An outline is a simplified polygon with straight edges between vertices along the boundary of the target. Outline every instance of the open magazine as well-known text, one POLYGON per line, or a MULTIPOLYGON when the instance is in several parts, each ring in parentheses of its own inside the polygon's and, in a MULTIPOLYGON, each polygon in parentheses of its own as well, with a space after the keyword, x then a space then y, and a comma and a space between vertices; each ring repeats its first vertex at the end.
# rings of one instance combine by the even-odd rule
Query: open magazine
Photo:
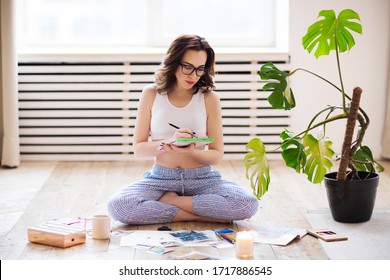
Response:
POLYGON ((259 243, 277 245, 286 246, 292 241, 296 239, 300 239, 304 237, 307 233, 307 229, 301 228, 274 227, 264 227, 259 230, 253 231, 254 238, 254 242, 259 243))

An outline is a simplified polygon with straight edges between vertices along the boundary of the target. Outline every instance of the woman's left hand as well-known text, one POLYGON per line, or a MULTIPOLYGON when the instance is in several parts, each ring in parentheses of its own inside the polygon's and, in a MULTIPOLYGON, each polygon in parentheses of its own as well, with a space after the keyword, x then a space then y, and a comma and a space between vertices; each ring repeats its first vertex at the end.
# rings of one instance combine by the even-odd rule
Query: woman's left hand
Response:
POLYGON ((160 150, 168 152, 183 153, 192 153, 195 149, 195 145, 196 144, 192 143, 186 146, 179 146, 181 147, 172 144, 162 143, 161 147, 160 145, 160 150))

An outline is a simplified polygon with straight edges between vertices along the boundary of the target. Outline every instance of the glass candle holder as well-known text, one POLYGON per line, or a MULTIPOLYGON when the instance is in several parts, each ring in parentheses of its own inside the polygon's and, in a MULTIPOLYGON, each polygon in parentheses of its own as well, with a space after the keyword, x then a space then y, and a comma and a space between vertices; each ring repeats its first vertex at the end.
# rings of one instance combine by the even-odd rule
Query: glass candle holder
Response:
POLYGON ((244 259, 252 259, 253 257, 254 238, 252 232, 248 231, 240 231, 242 232, 237 232, 235 246, 236 244, 236 254, 237 258, 244 259))

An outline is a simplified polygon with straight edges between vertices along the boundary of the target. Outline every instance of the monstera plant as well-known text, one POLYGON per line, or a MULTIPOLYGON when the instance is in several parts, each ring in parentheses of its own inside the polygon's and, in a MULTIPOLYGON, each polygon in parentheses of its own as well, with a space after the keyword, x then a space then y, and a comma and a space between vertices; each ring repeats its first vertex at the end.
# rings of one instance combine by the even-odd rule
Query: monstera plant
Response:
MULTIPOLYGON (((306 128, 297 134, 285 129, 280 133, 281 145, 277 148, 288 167, 295 169, 299 173, 305 173, 309 181, 316 184, 322 182, 324 178, 330 171, 336 158, 340 160, 339 169, 336 173, 336 181, 355 181, 365 179, 372 173, 383 171, 383 167, 374 160, 372 152, 368 146, 363 145, 363 140, 369 124, 369 118, 367 114, 360 106, 360 96, 363 90, 358 87, 353 90, 352 97, 346 93, 340 65, 340 53, 351 50, 355 44, 353 33, 363 34, 359 14, 349 8, 340 12, 337 17, 333 10, 320 10, 318 20, 308 28, 307 33, 302 39, 302 45, 309 53, 313 52, 317 59, 321 56, 329 56, 334 50, 339 80, 337 84, 316 73, 303 68, 295 69, 288 73, 279 69, 271 62, 264 64, 259 71, 260 79, 267 81, 263 88, 263 92, 269 92, 268 101, 273 108, 277 109, 292 110, 296 105, 295 97, 290 86, 290 79, 297 74, 302 72, 316 77, 321 81, 333 88, 335 93, 340 95, 340 105, 327 105, 310 119, 306 128), (338 121, 346 121, 346 126, 343 145, 340 153, 336 153, 332 147, 332 141, 325 135, 329 125, 338 121)), ((270 170, 267 159, 267 154, 276 150, 268 150, 260 138, 254 138, 247 143, 247 153, 244 159, 246 167, 246 175, 256 196, 260 199, 268 189, 270 182, 270 170)), ((326 96, 315 96, 315 93, 311 92, 309 97, 320 99, 326 102, 326 96)))

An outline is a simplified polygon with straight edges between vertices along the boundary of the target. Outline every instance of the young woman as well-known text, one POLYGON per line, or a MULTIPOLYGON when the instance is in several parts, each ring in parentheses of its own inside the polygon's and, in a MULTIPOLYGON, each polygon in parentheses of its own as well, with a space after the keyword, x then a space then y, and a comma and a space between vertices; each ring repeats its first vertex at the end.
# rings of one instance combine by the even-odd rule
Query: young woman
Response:
POLYGON ((212 170, 211 166, 220 162, 223 156, 223 142, 221 108, 218 95, 214 92, 214 70, 215 56, 213 50, 205 39, 199 36, 183 35, 173 41, 160 68, 156 73, 155 84, 145 87, 140 98, 134 136, 134 152, 137 157, 155 157, 153 168, 145 173, 143 179, 127 186, 115 194, 108 202, 108 210, 113 219, 129 224, 142 224, 165 223, 177 221, 207 221, 226 222, 249 218, 255 214, 258 208, 258 201, 252 194, 233 182, 222 180, 219 172, 212 170), (179 137, 191 138, 195 136, 200 137, 211 137, 215 140, 207 146, 197 146, 193 143, 185 147, 181 147, 171 144, 173 140, 179 137))

